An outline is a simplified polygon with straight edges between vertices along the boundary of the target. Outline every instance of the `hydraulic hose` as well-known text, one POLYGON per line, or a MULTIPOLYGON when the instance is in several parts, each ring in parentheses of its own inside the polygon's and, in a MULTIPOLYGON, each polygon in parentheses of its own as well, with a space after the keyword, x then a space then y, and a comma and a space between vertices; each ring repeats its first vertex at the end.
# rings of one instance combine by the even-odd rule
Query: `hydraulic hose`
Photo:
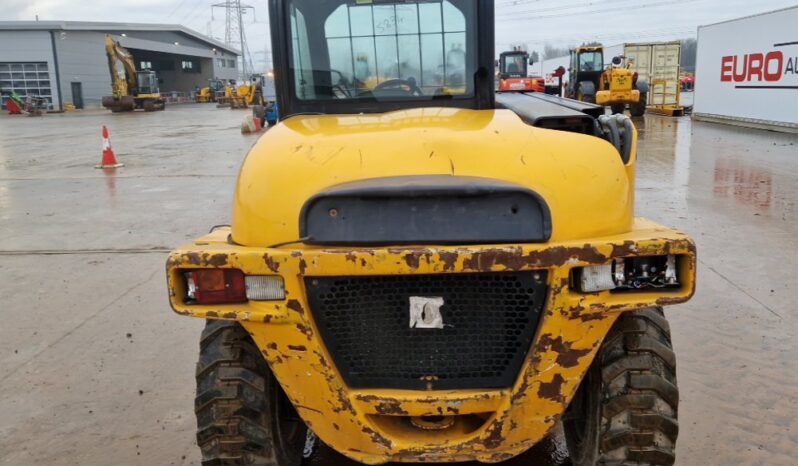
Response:
POLYGON ((599 117, 599 121, 605 129, 609 131, 609 141, 618 151, 620 155, 623 155, 623 150, 621 146, 620 133, 615 119, 606 115, 602 115, 599 117))
POLYGON ((615 115, 615 119, 624 126, 623 144, 622 159, 625 165, 629 162, 632 150, 634 129, 631 119, 623 115, 615 115))

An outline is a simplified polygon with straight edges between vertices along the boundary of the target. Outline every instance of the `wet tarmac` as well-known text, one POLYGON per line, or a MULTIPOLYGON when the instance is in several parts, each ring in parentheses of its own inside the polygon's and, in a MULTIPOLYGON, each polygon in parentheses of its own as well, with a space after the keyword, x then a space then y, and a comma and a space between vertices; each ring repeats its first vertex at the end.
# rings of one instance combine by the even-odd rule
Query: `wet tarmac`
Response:
MULTIPOLYGON (((246 113, 190 104, 151 114, 113 115, 100 111, 32 118, 0 116, 0 334, 0 464, 85 465, 198 465, 199 453, 194 442, 193 375, 201 321, 174 316, 168 308, 163 273, 164 251, 204 232, 212 225, 229 223, 229 207, 238 166, 256 137, 239 135, 238 126, 246 113), (113 147, 126 166, 111 175, 93 168, 100 158, 102 124, 109 125, 113 147)), ((680 410, 678 465, 793 465, 798 447, 798 319, 795 309, 798 288, 798 136, 693 122, 688 118, 647 117, 637 121, 641 133, 637 189, 637 214, 686 231, 695 236, 700 253, 699 288, 691 303, 667 309, 679 362, 680 410)), ((558 432, 510 465, 569 465, 558 432)), ((311 462, 314 466, 348 464, 324 453, 311 462)))

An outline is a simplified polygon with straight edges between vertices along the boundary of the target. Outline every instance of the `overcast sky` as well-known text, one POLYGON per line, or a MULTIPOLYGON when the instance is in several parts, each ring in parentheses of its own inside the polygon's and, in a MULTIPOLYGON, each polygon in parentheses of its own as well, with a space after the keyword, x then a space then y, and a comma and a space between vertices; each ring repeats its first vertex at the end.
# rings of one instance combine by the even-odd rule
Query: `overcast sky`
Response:
MULTIPOLYGON (((512 45, 524 44, 531 50, 542 50, 545 43, 561 47, 594 40, 610 45, 626 42, 674 39, 694 37, 697 26, 796 5, 797 0, 497 0, 497 50, 503 50, 512 45)), ((0 0, 0 20, 34 20, 37 14, 40 20, 70 20, 163 23, 178 23, 221 40, 224 36, 224 9, 214 7, 213 20, 210 5, 225 1, 193 0, 0 0)), ((250 13, 245 21, 250 52, 256 65, 265 68, 268 45, 268 27, 267 0, 254 0, 247 3, 255 7, 254 15, 250 13)))

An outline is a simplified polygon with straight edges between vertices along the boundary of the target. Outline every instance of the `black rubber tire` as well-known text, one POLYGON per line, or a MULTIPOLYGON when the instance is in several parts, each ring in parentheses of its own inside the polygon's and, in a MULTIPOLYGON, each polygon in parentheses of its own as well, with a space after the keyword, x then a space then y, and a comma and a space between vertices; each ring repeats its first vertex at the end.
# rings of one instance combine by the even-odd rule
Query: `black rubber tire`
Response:
POLYGON ((202 466, 254 465, 263 466, 297 466, 301 464, 307 430, 271 372, 266 362, 246 331, 238 323, 227 321, 208 321, 201 337, 199 362, 196 369, 197 393, 195 401, 195 410, 197 421, 197 443, 202 451, 202 466), (295 420, 286 425, 292 415, 295 420))
POLYGON ((588 103, 592 103, 595 104, 596 102, 596 98, 595 94, 589 95, 587 95, 583 94, 581 86, 578 86, 577 93, 577 100, 588 103))
POLYGON ((647 93, 641 91, 639 102, 630 104, 630 112, 631 116, 636 117, 641 117, 645 114, 646 110, 647 102, 647 93))
POLYGON ((613 465, 670 466, 675 463, 675 446, 678 434, 677 414, 679 397, 675 368, 675 357, 671 343, 669 326, 661 308, 652 308, 623 314, 610 331, 563 419, 566 441, 573 466, 613 465))
POLYGON ((617 104, 611 106, 611 112, 614 114, 624 114, 626 108, 626 104, 617 104))

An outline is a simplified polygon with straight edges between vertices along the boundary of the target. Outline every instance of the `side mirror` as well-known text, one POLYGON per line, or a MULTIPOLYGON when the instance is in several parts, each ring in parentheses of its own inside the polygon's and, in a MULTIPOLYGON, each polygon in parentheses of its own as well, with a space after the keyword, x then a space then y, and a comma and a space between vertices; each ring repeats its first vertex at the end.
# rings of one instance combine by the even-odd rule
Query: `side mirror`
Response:
POLYGON ((495 67, 499 67, 499 60, 495 60, 494 65, 495 63, 495 67))
POLYGON ((534 59, 530 58, 529 61, 529 65, 534 65, 535 62, 534 59))

